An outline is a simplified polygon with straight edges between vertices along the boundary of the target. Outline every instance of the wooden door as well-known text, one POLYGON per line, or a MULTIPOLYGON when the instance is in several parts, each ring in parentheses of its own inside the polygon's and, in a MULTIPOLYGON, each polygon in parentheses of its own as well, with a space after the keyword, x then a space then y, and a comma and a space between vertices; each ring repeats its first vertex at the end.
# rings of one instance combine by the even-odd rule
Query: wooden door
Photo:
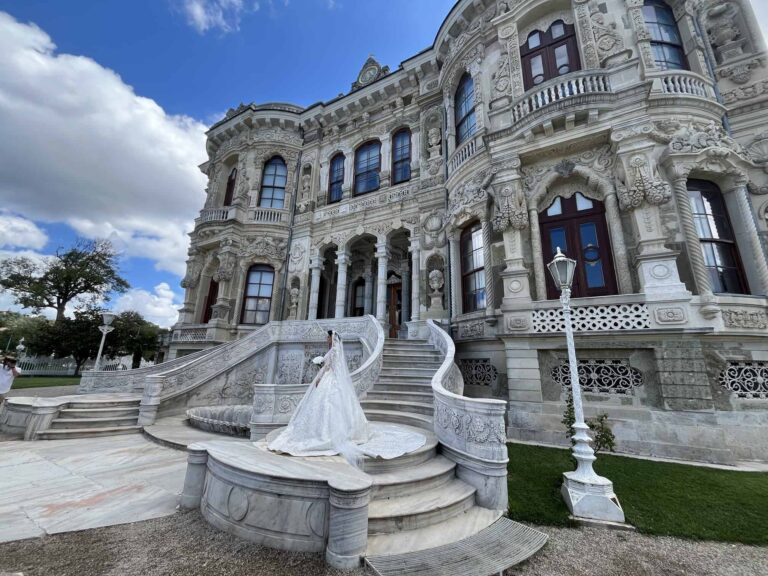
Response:
POLYGON ((390 326, 389 335, 390 338, 397 338, 401 323, 402 297, 402 283, 387 284, 388 295, 387 293, 388 318, 388 322, 390 326))

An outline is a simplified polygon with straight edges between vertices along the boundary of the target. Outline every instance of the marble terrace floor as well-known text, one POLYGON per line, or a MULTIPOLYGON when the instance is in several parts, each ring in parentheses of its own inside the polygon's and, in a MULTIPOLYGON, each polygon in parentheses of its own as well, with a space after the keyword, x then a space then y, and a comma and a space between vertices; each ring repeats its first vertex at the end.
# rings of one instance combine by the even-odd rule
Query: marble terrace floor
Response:
POLYGON ((161 447, 138 434, 111 437, 33 442, 13 441, 0 441, 0 543, 40 536, 133 522, 166 516, 175 513, 178 498, 183 486, 186 467, 186 452, 161 447))

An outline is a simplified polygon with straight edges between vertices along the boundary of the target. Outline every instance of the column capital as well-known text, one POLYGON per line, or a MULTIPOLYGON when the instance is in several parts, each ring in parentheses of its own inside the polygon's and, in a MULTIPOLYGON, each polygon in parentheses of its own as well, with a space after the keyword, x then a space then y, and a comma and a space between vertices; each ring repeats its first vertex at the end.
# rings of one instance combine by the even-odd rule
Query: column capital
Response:
POLYGON ((310 268, 315 269, 324 270, 324 263, 325 259, 321 256, 312 256, 310 259, 310 268))
POLYGON ((419 238, 412 238, 410 242, 409 251, 412 253, 416 253, 420 251, 420 242, 419 238))
POLYGON ((389 250, 388 246, 386 242, 376 242, 376 255, 378 259, 383 257, 388 258, 389 256, 389 250))
POLYGON ((338 252, 337 253, 337 264, 340 266, 348 264, 348 260, 350 259, 350 254, 346 251, 340 251, 338 252))

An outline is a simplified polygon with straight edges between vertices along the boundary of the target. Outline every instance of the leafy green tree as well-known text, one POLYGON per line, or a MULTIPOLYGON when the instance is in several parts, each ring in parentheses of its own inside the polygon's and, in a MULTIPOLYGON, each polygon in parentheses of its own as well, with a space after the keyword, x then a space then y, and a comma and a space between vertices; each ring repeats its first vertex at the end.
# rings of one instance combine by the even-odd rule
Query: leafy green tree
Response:
POLYGON ((137 311, 127 311, 120 314, 113 322, 115 329, 107 338, 107 343, 105 347, 111 357, 126 355, 132 355, 132 368, 139 368, 142 359, 152 359, 158 348, 158 336, 161 331, 160 327, 144 319, 137 311))
POLYGON ((75 246, 65 251, 60 249, 55 255, 40 263, 26 257, 11 258, 0 263, 0 286, 14 295, 18 304, 36 311, 47 308, 56 310, 56 322, 63 321, 66 306, 76 298, 86 298, 92 304, 97 301, 107 301, 112 292, 124 292, 129 286, 128 282, 119 275, 117 255, 109 241, 105 240, 91 241, 79 240, 75 246))

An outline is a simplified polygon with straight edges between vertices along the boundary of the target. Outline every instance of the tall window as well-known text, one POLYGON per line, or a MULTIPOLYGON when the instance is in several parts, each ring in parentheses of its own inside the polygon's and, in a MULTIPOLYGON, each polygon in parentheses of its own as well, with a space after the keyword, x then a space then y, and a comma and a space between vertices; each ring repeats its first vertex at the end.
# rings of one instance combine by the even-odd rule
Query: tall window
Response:
POLYGON ((379 188, 380 184, 380 178, 381 156, 380 152, 381 144, 377 141, 373 141, 360 146, 355 153, 355 179, 354 186, 355 194, 362 194, 373 191, 379 188))
POLYGON ((476 121, 474 99, 474 85, 472 77, 466 72, 459 83, 455 96, 454 104, 455 109, 456 145, 459 145, 471 137, 474 133, 476 129, 476 121))
POLYGON ((411 133, 406 127, 394 134, 392 145, 392 183, 396 184, 410 180, 411 174, 411 133))
POLYGON ((692 210, 706 266, 709 273, 712 290, 716 293, 732 293, 745 294, 749 292, 741 264, 731 225, 721 192, 715 184, 706 181, 688 180, 688 191, 692 210))
POLYGON ((218 295, 218 284, 215 280, 211 279, 209 283, 209 287, 204 309, 203 314, 202 323, 208 323, 211 319, 213 315, 213 307, 216 303, 218 295))
MULTIPOLYGON (((577 265, 572 287, 572 296, 577 297, 597 296, 617 293, 604 207, 600 201, 589 199, 578 192, 569 198, 557 197, 539 217, 543 254, 546 262, 550 261, 559 247, 563 253, 577 261, 577 265)), ((547 295, 549 299, 558 298, 559 291, 547 274, 547 295)))
POLYGON ((259 203, 259 206, 265 208, 272 208, 283 209, 285 201, 285 192, 287 177, 287 168, 285 162, 279 157, 274 157, 265 164, 259 203))
POLYGON ((548 80, 580 69, 580 63, 574 26, 565 24, 561 19, 551 25, 547 31, 543 32, 538 30, 530 33, 525 44, 521 48, 521 54, 523 66, 523 73, 525 89, 529 89, 548 80))
POLYGON ((270 314, 272 296, 275 273, 272 267, 264 265, 254 265, 249 269, 246 284, 241 319, 241 323, 261 325, 268 323, 270 314))
POLYGON ((233 167, 228 178, 226 188, 223 206, 226 207, 230 206, 232 204, 234 193, 237 177, 237 168, 233 167))
POLYGON ((484 258, 483 249, 484 249, 481 225, 477 223, 466 228, 462 232, 460 240, 461 264, 462 281, 463 313, 468 313, 486 308, 484 258))
POLYGON ((687 59, 686 59, 682 41, 674 14, 670 7, 662 0, 645 0, 643 8, 644 19, 651 38, 651 45, 656 65, 660 70, 677 69, 688 69, 687 59))
POLYGON ((344 167, 345 158, 343 154, 339 153, 334 156, 331 161, 329 177, 329 203, 337 202, 341 200, 343 195, 344 167))
POLYGON ((365 308, 365 280, 362 278, 358 278, 353 284, 352 316, 363 316, 365 308))

